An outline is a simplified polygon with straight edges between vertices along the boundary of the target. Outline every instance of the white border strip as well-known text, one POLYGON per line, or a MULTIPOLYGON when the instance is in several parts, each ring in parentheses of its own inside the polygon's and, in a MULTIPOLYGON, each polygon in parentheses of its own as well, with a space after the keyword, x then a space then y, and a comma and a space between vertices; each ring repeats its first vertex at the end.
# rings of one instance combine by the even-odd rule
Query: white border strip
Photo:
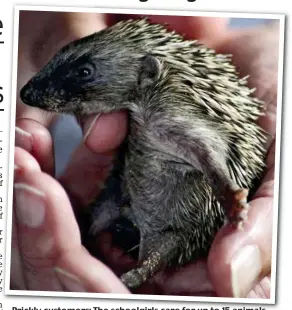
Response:
POLYGON ((66 12, 72 12, 95 13, 125 14, 151 15, 158 15, 181 16, 198 16, 211 17, 244 18, 267 19, 280 19, 284 17, 284 14, 262 13, 251 13, 229 12, 201 12, 193 10, 181 10, 149 9, 145 9, 109 8, 88 8, 65 6, 60 7, 56 6, 34 6, 16 5, 15 10, 45 11, 66 12))
POLYGON ((15 6, 14 19, 13 62, 11 115, 10 134, 9 161, 10 165, 9 176, 8 193, 7 228, 12 226, 12 211, 13 195, 14 158, 15 119, 16 113, 16 102, 17 76, 18 42, 19 20, 19 11, 23 10, 34 11, 78 12, 91 13, 105 13, 128 14, 151 15, 188 16, 222 17, 235 18, 249 18, 262 19, 279 20, 280 26, 279 59, 277 107, 277 126, 276 130, 277 138, 276 144, 275 171, 274 200, 273 235, 272 270, 271 279, 271 299, 261 299, 206 297, 190 297, 178 296, 156 295, 146 295, 134 294, 131 295, 121 294, 61 292, 54 292, 10 290, 11 243, 12 231, 7 229, 6 250, 6 270, 5 295, 24 296, 61 297, 74 297, 110 299, 147 300, 176 301, 219 302, 257 304, 275 304, 276 280, 277 237, 278 219, 279 186, 280 170, 280 158, 282 106, 283 76, 284 44, 285 14, 272 14, 242 13, 208 12, 159 10, 155 9, 151 10, 130 9, 94 8, 43 6, 22 6, 15 6))

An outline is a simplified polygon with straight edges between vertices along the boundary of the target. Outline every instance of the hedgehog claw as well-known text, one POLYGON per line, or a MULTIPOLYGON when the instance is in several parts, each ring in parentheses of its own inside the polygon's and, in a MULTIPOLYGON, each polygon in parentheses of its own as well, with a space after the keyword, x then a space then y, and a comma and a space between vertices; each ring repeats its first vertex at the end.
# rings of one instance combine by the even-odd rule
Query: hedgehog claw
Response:
POLYGON ((237 191, 236 192, 234 196, 234 202, 229 218, 229 220, 235 228, 239 230, 243 230, 244 223, 248 220, 248 216, 249 204, 247 203, 248 191, 247 189, 241 189, 237 191))
POLYGON ((143 279, 142 275, 139 273, 137 269, 134 269, 122 275, 120 279, 124 284, 126 286, 131 289, 134 289, 138 287, 144 282, 143 279))

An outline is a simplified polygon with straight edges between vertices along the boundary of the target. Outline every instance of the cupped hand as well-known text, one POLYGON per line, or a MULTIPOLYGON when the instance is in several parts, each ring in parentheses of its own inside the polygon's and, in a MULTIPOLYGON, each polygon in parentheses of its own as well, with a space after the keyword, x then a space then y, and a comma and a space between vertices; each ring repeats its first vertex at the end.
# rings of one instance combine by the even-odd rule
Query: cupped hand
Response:
MULTIPOLYGON (((43 125, 32 120, 22 120, 17 123, 21 131, 26 130, 21 139, 22 147, 16 146, 15 150, 14 185, 13 218, 11 268, 11 289, 46 291, 98 292, 103 293, 128 293, 128 291, 113 272, 109 268, 93 257, 89 253, 82 245, 80 234, 71 203, 67 194, 61 184, 41 168, 48 167, 47 162, 48 158, 53 158, 52 140, 48 131, 43 125)), ((75 184, 81 184, 85 187, 92 180, 81 174, 75 176, 70 180, 75 184)), ((105 169, 109 162, 104 160, 103 164, 105 169)), ((46 170, 51 171, 52 165, 46 170)), ((20 136, 19 129, 16 135, 20 136)), ((20 141, 18 136, 16 144, 20 141)), ((102 169, 100 163, 99 170, 102 169)))
POLYGON ((16 118, 15 149, 14 199, 13 208, 13 228, 11 266, 11 289, 50 291, 75 291, 128 293, 128 291, 111 270, 92 256, 88 252, 81 244, 81 238, 71 203, 73 200, 79 208, 83 207, 97 194, 99 180, 105 177, 110 160, 110 151, 116 148, 124 138, 126 133, 126 113, 112 113, 108 115, 103 115, 82 120, 84 139, 73 157, 66 174, 62 176, 64 187, 54 177, 54 164, 53 141, 48 129, 57 116, 24 105, 19 98, 19 90, 53 55, 61 46, 74 39, 82 37, 105 27, 104 16, 96 14, 37 12, 21 12, 20 17, 20 23, 17 114, 16 118), (37 33, 33 27, 36 22, 40 26, 37 33), (106 152, 98 157, 91 149, 101 154, 106 152), (65 185, 69 194, 64 190, 65 185))
POLYGON ((279 23, 273 23, 260 28, 232 34, 218 46, 218 51, 233 54, 235 63, 242 75, 250 75, 249 85, 256 88, 255 94, 265 102, 266 113, 259 120, 260 126, 269 134, 266 145, 267 154, 265 175, 257 191, 250 202, 249 218, 244 231, 234 231, 228 227, 223 228, 216 237, 208 258, 208 266, 211 280, 217 293, 224 296, 248 297, 253 298, 259 297, 264 298, 270 298, 271 288, 271 274, 276 270, 271 270, 273 229, 274 184, 276 137, 276 123, 278 76, 279 23), (223 282, 222 279, 229 279, 223 282))
MULTIPOLYGON (((70 202, 74 200, 78 207, 84 207, 98 192, 100 183, 106 176, 111 160, 112 151, 121 143, 126 133, 126 115, 122 113, 115 113, 93 117, 83 121, 84 140, 74 154, 65 173, 58 182, 52 177, 54 166, 52 140, 46 128, 53 119, 42 112, 25 106, 18 100, 17 117, 16 145, 21 146, 15 150, 15 176, 12 271, 11 282, 15 288, 38 290, 56 290, 108 292, 128 292, 111 270, 94 258, 81 246, 80 237, 70 202)), ((267 174, 253 201, 248 224, 245 232, 235 232, 226 227, 220 231, 212 247, 208 261, 194 262, 183 268, 159 274, 138 292, 144 293, 185 295, 245 296, 250 290, 250 296, 269 296, 269 276, 271 262, 272 216, 274 148, 270 148, 267 174), (249 257, 253 254, 256 259, 249 265, 254 272, 250 279, 241 278, 249 257), (238 254, 238 249, 245 249, 243 255, 238 254), (235 265, 230 263, 236 255, 235 265)), ((266 35, 260 37, 263 42, 256 47, 248 45, 253 41, 257 41, 259 33, 227 33, 225 19, 163 17, 150 17, 153 21, 169 23, 171 27, 190 37, 199 38, 207 44, 225 52, 234 54, 242 73, 255 73, 256 78, 250 81, 252 86, 258 86, 259 97, 267 100, 269 114, 261 120, 261 124, 273 135, 275 131, 275 112, 277 88, 277 58, 271 59, 271 47, 277 49, 277 32, 272 37, 272 43, 266 41, 265 37, 270 37, 271 30, 263 30, 266 35), (267 73, 272 77, 267 81, 263 80, 267 73)), ((61 46, 69 41, 99 30, 115 20, 97 14, 39 13, 22 13, 21 22, 18 90, 61 46), (31 18, 40 19, 41 30, 36 36, 26 21, 31 18), (36 46, 42 47, 36 52, 36 46)), ((107 258, 107 264, 115 271, 129 269, 134 263, 129 257, 113 246, 109 235, 101 235, 97 243, 107 258)))

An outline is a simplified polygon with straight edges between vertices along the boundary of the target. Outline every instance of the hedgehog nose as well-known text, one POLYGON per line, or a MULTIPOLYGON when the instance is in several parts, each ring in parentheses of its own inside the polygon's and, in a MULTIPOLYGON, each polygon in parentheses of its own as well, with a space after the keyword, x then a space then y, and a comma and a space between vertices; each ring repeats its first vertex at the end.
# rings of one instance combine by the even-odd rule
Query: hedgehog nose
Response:
POLYGON ((26 104, 32 103, 31 102, 31 89, 27 83, 21 90, 20 93, 20 97, 22 101, 26 104))

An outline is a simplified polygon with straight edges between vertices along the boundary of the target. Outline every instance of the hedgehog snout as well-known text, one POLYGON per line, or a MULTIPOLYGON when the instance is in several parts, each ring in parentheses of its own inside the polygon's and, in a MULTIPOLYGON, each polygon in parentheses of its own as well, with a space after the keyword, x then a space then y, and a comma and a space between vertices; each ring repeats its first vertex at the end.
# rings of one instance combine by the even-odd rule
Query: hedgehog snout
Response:
POLYGON ((32 90, 29 84, 24 85, 20 92, 20 97, 22 101, 26 104, 29 104, 31 100, 32 92, 32 90))
POLYGON ((22 101, 26 104, 30 106, 36 106, 40 105, 38 103, 36 92, 34 88, 32 87, 31 83, 26 83, 28 84, 24 85, 20 92, 20 97, 22 101))

